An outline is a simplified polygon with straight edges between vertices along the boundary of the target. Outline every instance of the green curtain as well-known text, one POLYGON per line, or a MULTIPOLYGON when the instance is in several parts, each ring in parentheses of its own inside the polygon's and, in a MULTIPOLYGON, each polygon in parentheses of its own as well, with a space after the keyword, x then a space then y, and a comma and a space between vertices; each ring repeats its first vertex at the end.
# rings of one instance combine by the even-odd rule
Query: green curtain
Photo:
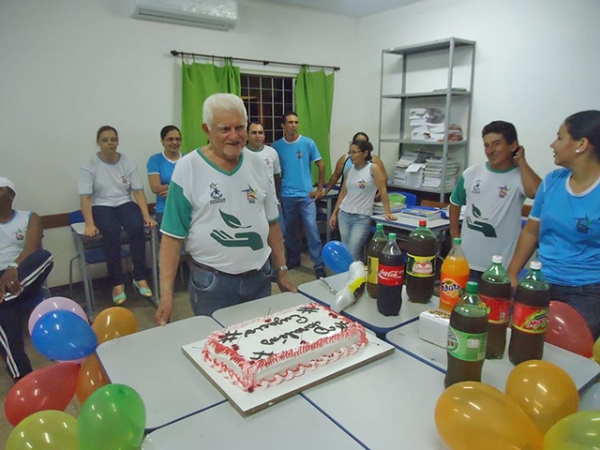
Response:
MULTIPOLYGON (((324 70, 309 72, 308 67, 303 66, 298 74, 295 87, 296 110, 299 118, 299 133, 313 139, 316 144, 325 164, 325 183, 329 179, 331 172, 330 147, 329 143, 334 86, 334 73, 326 75, 324 70)), ((312 171, 314 183, 318 180, 318 169, 313 164, 312 171)))
POLYGON ((182 141, 181 150, 184 154, 207 144, 208 140, 201 127, 203 119, 202 114, 202 109, 205 99, 214 93, 231 93, 241 96, 241 88, 240 69, 234 66, 230 60, 226 60, 223 67, 219 67, 213 64, 207 64, 193 63, 188 65, 183 62, 182 69, 182 114, 181 123, 182 141))

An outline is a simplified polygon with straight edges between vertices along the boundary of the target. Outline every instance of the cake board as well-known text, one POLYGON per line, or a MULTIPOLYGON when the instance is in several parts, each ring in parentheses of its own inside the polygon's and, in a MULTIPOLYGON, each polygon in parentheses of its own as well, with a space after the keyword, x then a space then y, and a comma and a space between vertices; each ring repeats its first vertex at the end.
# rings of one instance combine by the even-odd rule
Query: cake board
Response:
POLYGON ((371 334, 367 333, 369 344, 358 352, 312 371, 263 390, 256 390, 251 393, 246 392, 236 386, 204 361, 202 354, 205 340, 200 341, 182 346, 183 353, 229 401, 242 416, 249 416, 284 400, 312 387, 370 363, 393 353, 395 349, 393 346, 371 334))

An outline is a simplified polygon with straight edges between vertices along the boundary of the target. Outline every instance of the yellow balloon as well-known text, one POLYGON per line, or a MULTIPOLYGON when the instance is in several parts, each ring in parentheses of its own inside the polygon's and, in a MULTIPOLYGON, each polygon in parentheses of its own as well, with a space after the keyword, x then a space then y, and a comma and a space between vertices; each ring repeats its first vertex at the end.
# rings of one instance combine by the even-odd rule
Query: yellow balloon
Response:
POLYGON ((14 428, 9 437, 7 443, 6 450, 79 450, 77 434, 77 420, 68 414, 61 411, 49 410, 45 410, 34 414, 24 419, 14 428))
POLYGON ((539 428, 543 434, 547 432, 553 425, 563 418, 576 412, 578 408, 579 396, 576 386, 570 376, 561 368, 549 362, 538 360, 530 360, 517 365, 511 372, 508 377, 505 391, 508 396, 514 400, 539 428))
POLYGON ((129 310, 123 307, 111 307, 100 312, 93 322, 92 327, 98 338, 98 344, 120 337, 135 333, 138 329, 138 324, 135 315, 129 310))
POLYGON ((546 434, 544 438, 544 450, 600 450, 600 410, 594 411, 586 411, 573 414, 557 422, 546 434))
POLYGON ((598 338, 593 347, 593 357, 596 362, 600 364, 600 338, 598 338))
POLYGON ((447 445, 453 450, 500 450, 504 449, 517 450, 542 450, 542 434, 527 415, 522 411, 512 399, 493 387, 477 382, 463 382, 450 386, 440 397, 435 408, 435 419, 437 430, 447 445))

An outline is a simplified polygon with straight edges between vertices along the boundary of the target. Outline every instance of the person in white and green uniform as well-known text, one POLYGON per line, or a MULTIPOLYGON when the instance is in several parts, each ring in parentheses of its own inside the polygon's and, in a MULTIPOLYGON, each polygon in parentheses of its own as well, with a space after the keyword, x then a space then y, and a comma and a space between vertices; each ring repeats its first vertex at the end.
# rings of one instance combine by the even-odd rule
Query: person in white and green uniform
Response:
POLYGON ((482 131, 482 135, 487 162, 470 167, 464 171, 450 197, 450 229, 452 237, 462 237, 462 246, 471 269, 471 279, 478 281, 482 273, 490 266, 493 255, 502 255, 505 261, 511 261, 521 229, 521 211, 525 198, 534 198, 536 192, 541 180, 526 162, 523 147, 519 146, 516 129, 513 124, 502 121, 494 121, 485 126, 482 131), (466 205, 462 228, 459 225, 461 205, 466 205))
POLYGON ((247 115, 242 99, 231 94, 214 94, 205 101, 203 108, 203 129, 209 140, 209 144, 186 155, 178 162, 172 177, 161 228, 163 235, 160 255, 161 295, 156 321, 162 325, 168 323, 173 307, 173 286, 183 241, 192 260, 189 289, 191 305, 195 315, 211 315, 216 309, 271 295, 271 263, 277 274, 277 283, 282 291, 296 291, 287 274, 275 195, 262 159, 245 148, 247 115))

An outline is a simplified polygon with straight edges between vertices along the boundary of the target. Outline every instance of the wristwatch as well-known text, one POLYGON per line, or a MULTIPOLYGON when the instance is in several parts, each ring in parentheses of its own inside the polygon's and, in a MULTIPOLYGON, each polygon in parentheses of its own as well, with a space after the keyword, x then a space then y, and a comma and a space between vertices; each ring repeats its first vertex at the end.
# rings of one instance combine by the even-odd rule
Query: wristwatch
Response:
POLYGON ((7 267, 6 270, 11 269, 18 270, 19 266, 20 265, 16 262, 12 262, 14 263, 10 263, 7 267))
POLYGON ((288 271, 288 267, 286 265, 282 265, 284 266, 281 266, 277 269, 275 271, 276 274, 282 271, 288 271))

